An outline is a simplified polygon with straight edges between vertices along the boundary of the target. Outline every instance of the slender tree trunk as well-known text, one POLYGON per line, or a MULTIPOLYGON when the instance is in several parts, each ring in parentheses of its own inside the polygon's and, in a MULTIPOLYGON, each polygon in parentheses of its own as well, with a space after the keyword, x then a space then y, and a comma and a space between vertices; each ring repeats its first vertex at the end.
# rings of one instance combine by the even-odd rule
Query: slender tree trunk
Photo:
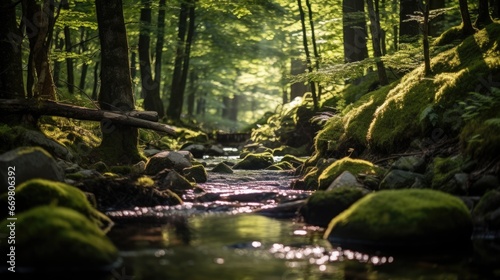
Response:
MULTIPOLYGON (((129 111, 134 110, 134 104, 128 54, 128 45, 126 32, 123 15, 123 8, 121 0, 95 0, 100 43, 101 45, 101 87, 99 97, 99 104, 101 109, 106 110, 112 110, 129 111)), ((115 123, 109 120, 101 120, 102 142, 96 151, 101 159, 111 164, 126 164, 135 163, 143 159, 140 155, 137 146, 138 136, 138 132, 137 128, 115 123)))
POLYGON ((500 0, 491 0, 491 2, 490 4, 492 8, 492 15, 491 13, 492 18, 497 19, 499 19, 500 17, 500 0))
POLYGON ((24 90, 22 66, 22 51, 21 49, 22 37, 16 18, 16 5, 15 1, 3 1, 0 5, 0 18, 4 21, 0 25, 0 65, 2 65, 2 69, 0 69, 0 98, 5 99, 24 98, 25 94, 24 90))
MULTIPOLYGON (((302 33, 304 50, 306 55, 307 67, 310 73, 314 72, 313 71, 310 52, 309 51, 307 36, 305 21, 305 17, 304 10, 303 11, 301 0, 297 0, 298 8, 299 6, 300 17, 302 28, 302 33)), ((310 82, 310 85, 312 97, 314 105, 314 111, 318 110, 319 106, 317 97, 316 92, 316 87, 314 82, 310 82)))
POLYGON ((488 0, 479 0, 478 15, 474 24, 476 28, 481 29, 492 22, 492 21, 489 10, 489 5, 488 0))
MULTIPOLYGON (((88 36, 88 31, 85 31, 85 29, 81 27, 80 34, 80 54, 85 54, 88 48, 87 49, 86 39, 88 36)), ((83 90, 84 92, 87 74, 89 65, 85 62, 83 62, 81 72, 79 84, 79 89, 83 90)))
POLYGON ((367 32, 366 22, 364 14, 364 0, 343 0, 342 4, 343 16, 343 26, 344 48, 344 60, 346 63, 364 60, 368 57, 367 40, 366 42, 367 32))
MULTIPOLYGON (((56 59, 53 62, 53 76, 54 84, 57 88, 61 86, 60 80, 61 80, 60 76, 61 68, 61 62, 56 59)), ((62 52, 63 51, 64 43, 64 39, 59 37, 57 32, 54 37, 55 43, 55 50, 62 52)))
POLYGON ((189 0, 191 1, 181 3, 181 8, 179 17, 178 40, 177 50, 174 65, 174 71, 173 75, 170 100, 167 112, 167 116, 174 120, 180 120, 183 106, 185 89, 186 87, 189 68, 191 44, 193 40, 195 29, 195 0, 189 0))
POLYGON ((462 32, 463 36, 467 36, 475 33, 475 30, 472 24, 468 8, 467 0, 459 0, 459 3, 462 21, 462 32))
POLYGON ((34 86, 34 91, 28 88, 28 95, 32 94, 34 97, 38 97, 56 100, 55 88, 49 60, 50 44, 55 21, 54 4, 54 0, 44 0, 43 4, 38 4, 36 0, 27 0, 24 13, 24 23, 29 40, 30 50, 28 71, 28 86, 34 86))
MULTIPOLYGON (((311 4, 309 0, 306 0, 306 4, 308 11, 308 15, 309 23, 311 30, 311 38, 313 49, 314 56, 315 60, 315 67, 316 71, 319 71, 320 65, 320 58, 317 44, 316 40, 314 24, 313 17, 313 13, 311 4)), ((319 99, 321 98, 322 88, 318 82, 317 87, 317 98, 319 99)))
MULTIPOLYGON (((66 86, 70 94, 74 94, 74 72, 73 59, 69 55, 66 59, 66 67, 67 77, 66 86)), ((63 31, 64 29, 65 51, 67 55, 72 51, 72 49, 71 34, 69 26, 65 25, 63 31)), ((61 7, 62 9, 69 10, 69 5, 68 0, 61 0, 61 7)))
MULTIPOLYGON (((301 82, 295 82, 297 83, 293 83, 290 87, 290 100, 292 100, 296 98, 297 97, 302 97, 309 89, 309 88, 305 83, 301 82)), ((290 64, 290 74, 294 76, 294 75, 303 74, 307 69, 307 67, 303 61, 295 58, 292 58, 290 64)))
POLYGON ((101 62, 97 61, 94 67, 93 75, 94 75, 93 87, 92 94, 92 100, 97 100, 98 98, 98 93, 99 77, 100 63, 101 62))
POLYGON ((189 80, 187 104, 188 116, 194 116, 195 102, 196 98, 197 86, 196 88, 197 79, 198 79, 195 71, 190 71, 190 76, 189 80))
POLYGON ((382 54, 381 50, 380 41, 380 24, 378 14, 374 11, 376 11, 376 7, 374 5, 373 0, 367 0, 367 5, 369 13, 371 29, 373 50, 376 63, 379 80, 380 85, 388 85, 388 80, 383 61, 381 59, 382 54))
POLYGON ((429 32, 429 16, 431 3, 431 0, 427 0, 424 8, 424 12, 423 33, 423 43, 424 59, 425 75, 427 76, 431 75, 430 55, 429 38, 428 40, 429 32))

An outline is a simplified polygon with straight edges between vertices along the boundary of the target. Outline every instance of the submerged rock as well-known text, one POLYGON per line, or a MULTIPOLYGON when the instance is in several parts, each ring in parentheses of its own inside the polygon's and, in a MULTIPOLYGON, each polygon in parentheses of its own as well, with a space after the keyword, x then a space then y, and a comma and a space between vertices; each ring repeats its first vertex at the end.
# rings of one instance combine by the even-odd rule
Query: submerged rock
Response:
POLYGON ((403 190, 385 190, 368 194, 332 220, 329 225, 324 237, 335 243, 339 243, 348 246, 366 246, 376 248, 405 249, 426 250, 449 246, 457 247, 470 243, 472 231, 472 219, 468 208, 459 198, 440 191, 427 189, 407 189, 403 190))
MULTIPOLYGON (((119 259, 118 250, 102 230, 101 230, 81 213, 69 208, 51 205, 49 206, 39 206, 20 213, 16 216, 15 230, 16 234, 15 253, 16 268, 18 272, 23 268, 46 270, 69 270, 73 269, 86 271, 93 268, 100 268, 111 265, 119 259)), ((5 220, 0 223, 0 233, 7 234, 8 226, 11 221, 5 220)), ((5 242, 0 242, 0 248, 2 252, 8 252, 9 245, 5 242)))

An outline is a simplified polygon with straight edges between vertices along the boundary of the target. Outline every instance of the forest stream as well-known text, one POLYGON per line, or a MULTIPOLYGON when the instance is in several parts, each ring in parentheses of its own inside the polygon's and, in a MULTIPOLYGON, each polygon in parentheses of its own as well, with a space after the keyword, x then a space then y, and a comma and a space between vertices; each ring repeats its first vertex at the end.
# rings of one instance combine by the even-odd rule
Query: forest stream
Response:
MULTIPOLYGON (((380 252, 367 252, 344 249, 322 238, 324 228, 305 225, 295 213, 302 201, 309 196, 309 192, 289 189, 294 176, 288 172, 263 170, 235 170, 235 174, 210 174, 207 182, 198 184, 206 191, 202 193, 189 193, 183 197, 184 203, 178 206, 138 207, 132 209, 106 212, 116 222, 109 235, 120 251, 122 261, 106 279, 149 279, 308 279, 490 279, 488 269, 481 269, 479 264, 499 247, 498 241, 489 241, 488 236, 476 237, 472 251, 459 249, 449 252, 422 254, 416 255, 411 252, 405 252, 397 255, 380 252)), ((204 159, 210 165, 225 160, 237 160, 221 156, 221 158, 204 159)))

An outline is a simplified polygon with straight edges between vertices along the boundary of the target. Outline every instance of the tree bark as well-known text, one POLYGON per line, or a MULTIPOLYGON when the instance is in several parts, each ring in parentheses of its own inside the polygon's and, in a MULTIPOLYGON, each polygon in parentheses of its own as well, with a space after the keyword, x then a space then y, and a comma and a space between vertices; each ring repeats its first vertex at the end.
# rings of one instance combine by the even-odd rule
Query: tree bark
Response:
POLYGON ((475 29, 472 25, 468 8, 467 0, 459 0, 459 3, 462 21, 462 34, 465 38, 467 36, 475 33, 475 29))
POLYGON ((25 114, 40 116, 44 115, 71 118, 82 120, 96 121, 109 120, 115 123, 124 125, 144 128, 164 132, 174 136, 176 135, 175 128, 158 122, 158 116, 157 112, 151 111, 133 111, 127 112, 99 110, 60 103, 48 100, 26 99, 0 99, 0 110, 1 114, 16 114, 20 115, 25 114))
POLYGON ((22 58, 22 53, 21 48, 22 38, 21 33, 16 20, 16 4, 12 1, 4 1, 0 6, 0 17, 3 22, 0 26, 0 65, 2 65, 2 69, 0 71, 0 98, 24 98, 25 94, 23 81, 22 58))
MULTIPOLYGON (((297 0, 297 2, 299 9, 300 17, 302 28, 302 33, 304 50, 306 55, 307 67, 310 73, 314 72, 313 71, 311 57, 309 50, 307 36, 305 21, 305 16, 301 1, 302 0, 297 0)), ((316 87, 315 83, 310 81, 311 82, 309 82, 315 111, 318 110, 319 106, 316 91, 316 87)))
MULTIPOLYGON (((101 47, 101 87, 98 100, 101 110, 109 110, 130 111, 134 110, 134 104, 128 54, 128 45, 126 32, 123 15, 123 8, 121 0, 95 0, 99 35, 101 47)), ((137 146, 138 138, 138 129, 116 123, 110 120, 101 120, 102 141, 96 152, 101 159, 113 164, 124 164, 135 163, 143 159, 139 153, 137 146)))
MULTIPOLYGON (((79 84, 79 88, 84 91, 89 64, 85 62, 82 65, 80 79, 79 84)), ((88 32, 85 32, 83 28, 81 29, 80 40, 80 53, 83 54, 87 51, 86 37, 88 37, 88 32)))
POLYGON ((371 29, 373 50, 376 63, 379 81, 380 85, 388 85, 388 80, 383 61, 381 59, 382 54, 381 50, 380 41, 380 23, 378 14, 375 12, 377 9, 374 5, 373 0, 367 0, 367 5, 369 13, 371 29))
POLYGON ((430 55, 429 38, 428 40, 429 34, 429 19, 430 7, 431 3, 428 3, 432 0, 427 0, 425 6, 424 14, 423 31, 423 41, 424 63, 424 67, 425 75, 427 76, 431 75, 430 55))
MULTIPOLYGON (((28 77, 29 81, 28 86, 34 86, 33 96, 38 97, 55 100, 56 99, 55 88, 49 60, 50 43, 55 22, 54 5, 54 0, 44 0, 42 4, 37 4, 37 0, 27 0, 24 12, 24 23, 29 40, 30 52, 28 65, 28 77)), ((28 95, 31 95, 31 88, 28 88, 28 95)))
POLYGON ((478 15, 474 24, 476 28, 481 29, 485 27, 487 25, 493 22, 490 15, 489 9, 489 5, 488 0, 479 0, 478 15))
POLYGON ((180 9, 178 26, 177 41, 177 47, 176 54, 174 62, 174 68, 170 94, 169 105, 167 109, 166 115, 172 120, 176 121, 180 120, 181 112, 182 112, 183 98, 182 92, 181 90, 183 66, 185 46, 186 37, 188 21, 188 4, 182 1, 180 9))
POLYGON ((367 32, 366 22, 364 14, 364 0, 343 0, 342 7, 343 13, 343 27, 344 49, 344 60, 346 63, 364 60, 368 57, 367 40, 366 42, 367 32))

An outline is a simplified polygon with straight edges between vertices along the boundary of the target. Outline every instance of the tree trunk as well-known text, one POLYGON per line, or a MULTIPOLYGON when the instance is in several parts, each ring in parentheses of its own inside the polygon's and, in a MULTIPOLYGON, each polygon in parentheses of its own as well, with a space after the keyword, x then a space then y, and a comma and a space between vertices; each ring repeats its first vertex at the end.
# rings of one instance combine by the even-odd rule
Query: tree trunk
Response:
MULTIPOLYGON (((53 74, 54 84, 57 88, 61 86, 60 80, 61 80, 60 76, 61 68, 61 63, 59 60, 55 59, 53 62, 53 74)), ((64 43, 64 39, 59 37, 57 33, 54 37, 55 43, 55 50, 62 52, 63 51, 64 43)))
POLYGON ((417 41, 417 35, 419 35, 419 26, 418 22, 413 20, 407 21, 409 19, 408 15, 415 15, 415 12, 420 12, 418 4, 419 0, 400 0, 400 10, 399 17, 400 21, 399 30, 399 39, 400 43, 409 43, 417 41))
MULTIPOLYGON (((80 78, 79 87, 82 90, 84 90, 85 86, 86 79, 89 65, 85 62, 84 62, 82 66, 80 78)), ((80 41, 80 53, 83 54, 87 51, 87 45, 85 41, 88 36, 88 32, 85 32, 84 28, 81 28, 80 41)))
MULTIPOLYGON (((54 8, 54 0, 44 0, 42 5, 38 4, 36 0, 27 0, 24 13, 24 23, 29 41, 30 51, 28 67, 28 79, 31 79, 27 86, 34 86, 33 96, 56 100, 55 88, 49 60, 50 43, 55 21, 54 8)), ((32 89, 27 90, 31 92, 32 89)))
MULTIPOLYGON (((318 49, 316 41, 315 31, 313 17, 313 13, 310 1, 306 0, 306 5, 308 9, 308 15, 309 23, 311 30, 311 39, 313 50, 315 61, 315 70, 319 72, 320 64, 320 58, 318 49)), ((321 95, 322 89, 319 83, 317 85, 317 98, 320 99, 321 95)))
POLYGON ((497 19, 499 19, 500 17, 500 0, 491 0, 491 4, 490 4, 492 8, 492 15, 491 13, 492 18, 497 19))
POLYGON ((183 58, 184 54, 185 46, 184 47, 187 29, 188 11, 188 7, 186 3, 182 1, 180 9, 178 26, 177 41, 177 47, 176 54, 174 62, 174 68, 171 89, 170 95, 169 104, 166 114, 170 119, 175 120, 180 120, 181 112, 182 112, 183 98, 181 89, 182 79, 183 58))
POLYGON ((343 26, 344 48, 344 60, 346 63, 364 60, 368 57, 367 40, 366 42, 367 32, 366 22, 364 14, 364 0, 344 0, 342 4, 343 16, 343 26))
POLYGON ((468 36, 475 33, 475 29, 472 25, 468 8, 467 0, 459 0, 459 3, 462 21, 462 33, 464 37, 468 36))
MULTIPOLYGON (((191 47, 193 41, 195 29, 195 1, 191 0, 188 13, 189 21, 186 40, 185 44, 183 63, 181 76, 180 87, 180 92, 181 100, 184 100, 185 91, 186 87, 190 61, 191 47)), ((182 110, 182 103, 180 109, 182 110)), ((180 113, 179 116, 180 118, 180 113)))
POLYGON ((191 71, 190 74, 188 92, 187 106, 188 112, 188 116, 194 116, 195 103, 196 97, 197 87, 196 85, 198 77, 195 71, 191 71))
POLYGON ((21 33, 16 20, 16 4, 11 1, 4 1, 0 6, 0 17, 3 22, 0 26, 0 65, 2 65, 2 69, 0 71, 0 98, 4 98, 8 99, 15 98, 24 98, 25 94, 23 81, 22 58, 21 46, 22 40, 21 33))
MULTIPOLYGON (((309 89, 309 88, 305 83, 301 82, 297 82, 293 84, 292 83, 290 90, 290 101, 294 100, 297 97, 302 97, 309 89)), ((306 72, 307 68, 303 61, 298 59, 292 58, 291 61, 291 69, 290 73, 292 76, 302 74, 306 72)))
MULTIPOLYGON (((297 0, 298 8, 299 6, 300 17, 302 28, 302 33, 304 50, 306 55, 307 67, 310 73, 314 72, 313 71, 310 53, 309 50, 307 36, 305 21, 305 17, 304 12, 302 6, 301 0, 297 0)), ((310 82, 310 87, 315 111, 318 110, 319 106, 316 93, 316 86, 314 82, 310 82)))
POLYGON ((100 63, 101 62, 97 61, 94 67, 94 72, 93 70, 94 78, 92 96, 92 100, 97 100, 98 98, 98 93, 99 77, 100 63))
MULTIPOLYGON (((99 105, 102 110, 129 111, 134 110, 134 104, 128 54, 128 45, 123 15, 122 0, 95 0, 100 43, 101 45, 101 87, 99 97, 99 105)), ((143 159, 139 153, 137 145, 138 139, 138 129, 124 125, 115 123, 110 120, 101 120, 102 142, 96 151, 100 159, 112 164, 126 164, 135 163, 143 159)))
POLYGON ((431 75, 430 55, 429 40, 428 38, 429 34, 429 14, 430 10, 431 0, 427 0, 425 6, 424 14, 423 29, 423 45, 425 74, 427 76, 431 75))
MULTIPOLYGON (((74 94, 74 73, 73 60, 69 55, 66 59, 66 67, 67 77, 66 86, 70 94, 74 94)), ((69 26, 65 25, 63 31, 64 29, 65 51, 68 56, 71 51, 72 51, 71 34, 69 26)), ((61 0, 61 8, 67 10, 69 10, 69 5, 68 0, 61 0)))
POLYGON ((378 9, 374 5, 373 0, 367 0, 367 5, 369 13, 371 29, 372 41, 374 55, 376 62, 377 69, 379 81, 380 85, 388 85, 388 80, 383 61, 381 59, 382 54, 381 50, 380 41, 380 24, 378 14, 374 11, 378 9))
POLYGON ((481 29, 492 22, 492 21, 489 10, 489 5, 488 0, 479 0, 478 15, 474 24, 475 28, 481 29))

